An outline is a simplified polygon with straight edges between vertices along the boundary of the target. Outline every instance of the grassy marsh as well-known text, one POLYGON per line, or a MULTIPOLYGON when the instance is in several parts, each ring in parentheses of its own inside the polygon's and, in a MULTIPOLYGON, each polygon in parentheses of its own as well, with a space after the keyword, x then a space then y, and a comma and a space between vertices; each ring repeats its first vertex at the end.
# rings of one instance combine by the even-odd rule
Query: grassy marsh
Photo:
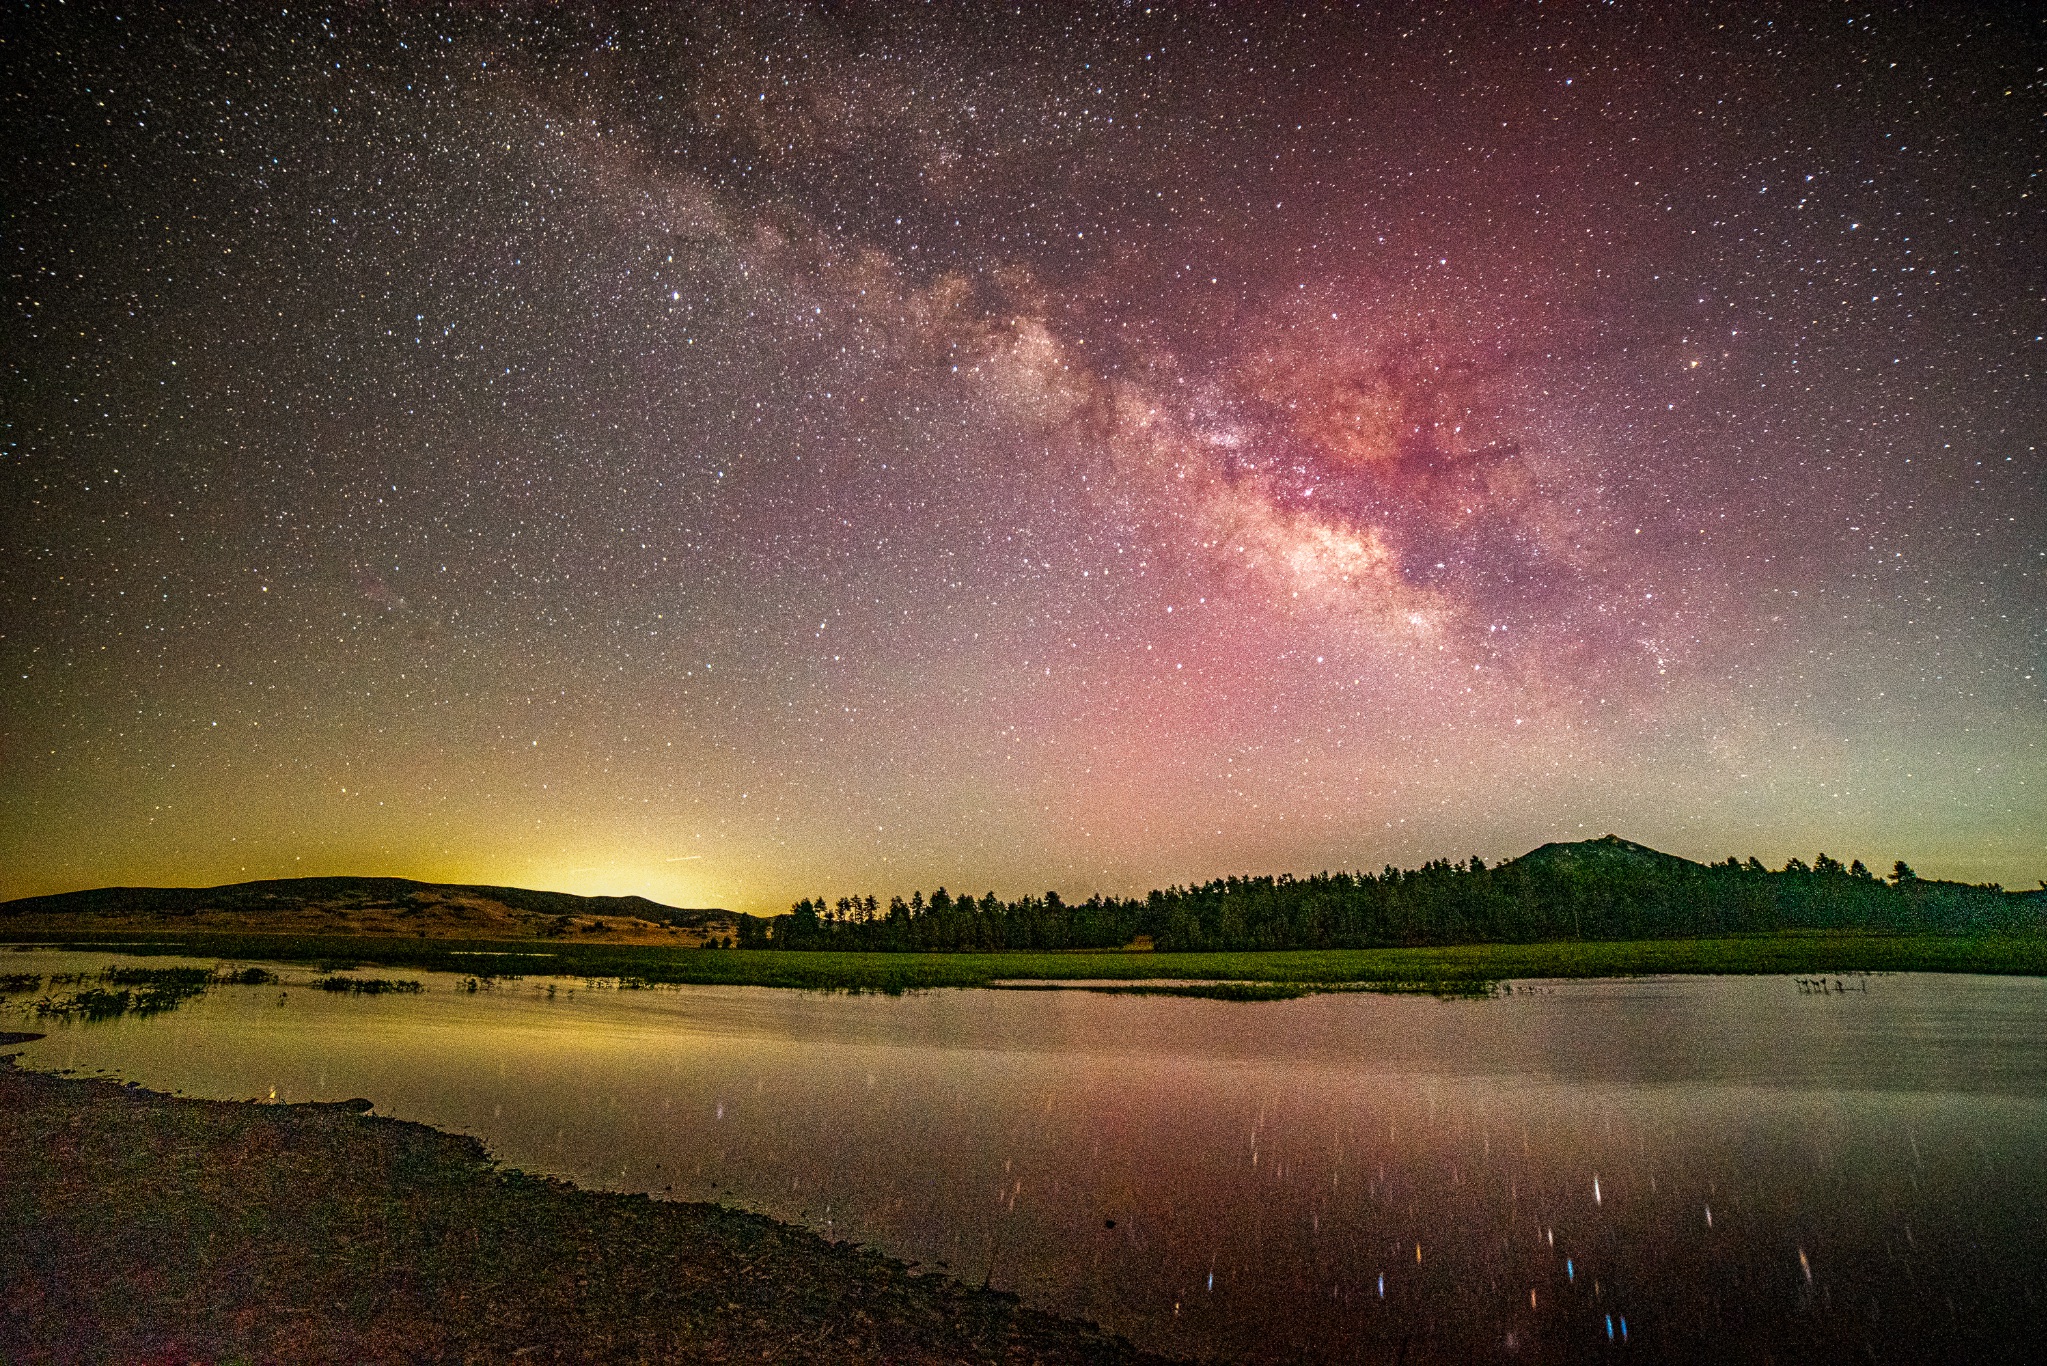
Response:
MULTIPOLYGON (((1338 988, 1482 994, 1494 983, 1531 978, 1577 978, 1677 974, 1788 974, 1925 971, 2047 975, 2047 938, 2032 936, 1931 936, 1839 931, 1799 931, 1711 938, 1485 944, 1442 947, 1182 953, 1129 952, 861 953, 686 949, 612 944, 532 944, 279 935, 197 935, 147 944, 122 943, 120 951, 315 964, 331 974, 338 966, 439 971, 474 978, 484 964, 530 974, 611 978, 638 984, 740 985, 884 993, 1024 981, 1130 983, 1169 981, 1216 984, 1202 993, 1237 1000, 1338 988)), ((49 942, 85 948, 96 945, 52 936, 49 942)))

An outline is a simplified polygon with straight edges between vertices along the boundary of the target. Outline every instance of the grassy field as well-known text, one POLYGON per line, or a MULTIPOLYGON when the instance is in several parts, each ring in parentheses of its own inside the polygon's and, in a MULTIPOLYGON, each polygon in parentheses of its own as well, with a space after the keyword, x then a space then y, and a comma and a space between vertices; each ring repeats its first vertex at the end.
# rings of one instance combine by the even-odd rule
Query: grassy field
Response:
MULTIPOLYGON (((1015 982, 1101 981, 1250 982, 1291 989, 1368 988, 1463 992, 1514 979, 1610 977, 1661 974, 1797 974, 1922 971, 2047 975, 2047 939, 2032 937, 1959 938, 1857 933, 1797 932, 1728 938, 1472 945, 1448 947, 1178 954, 1141 952, 1018 952, 975 954, 867 954, 681 949, 658 946, 204 934, 148 941, 45 937, 45 942, 143 953, 315 964, 329 970, 370 966, 473 974, 619 977, 644 981, 888 992, 1015 982)), ((1294 990, 1229 993, 1210 988, 1199 993, 1266 999, 1294 990)))

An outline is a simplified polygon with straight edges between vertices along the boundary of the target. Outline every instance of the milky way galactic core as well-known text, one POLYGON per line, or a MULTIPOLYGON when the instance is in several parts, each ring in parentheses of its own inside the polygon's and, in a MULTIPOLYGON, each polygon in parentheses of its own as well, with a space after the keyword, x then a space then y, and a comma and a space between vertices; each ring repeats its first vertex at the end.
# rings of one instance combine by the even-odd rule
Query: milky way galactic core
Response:
POLYGON ((1611 830, 1680 854, 1908 858, 1924 874, 2029 886, 2047 872, 2047 514, 2042 24, 2014 7, 1308 6, 271 7, 36 6, 7 25, 9 355, 0 508, 0 894, 342 872, 543 886, 759 911, 846 890, 1131 891, 1218 875, 1500 855, 1611 830))

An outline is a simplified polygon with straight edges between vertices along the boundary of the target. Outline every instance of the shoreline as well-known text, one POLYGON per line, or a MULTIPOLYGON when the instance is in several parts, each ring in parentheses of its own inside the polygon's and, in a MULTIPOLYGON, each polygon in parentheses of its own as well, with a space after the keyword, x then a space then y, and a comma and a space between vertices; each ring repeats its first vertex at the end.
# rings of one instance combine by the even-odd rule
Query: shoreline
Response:
MULTIPOLYGON (((720 1206, 593 1191, 497 1165, 478 1140, 368 1113, 368 1101, 272 1104, 173 1097, 119 1082, 29 1071, 0 1051, 0 1139, 13 1171, 0 1188, 0 1217, 15 1233, 0 1250, 0 1358, 52 1362, 143 1359, 623 1361, 1166 1362, 1086 1323, 1023 1307, 1012 1293, 976 1288, 786 1223, 720 1206)), ((0 1034, 0 1050, 27 1039, 0 1034)))

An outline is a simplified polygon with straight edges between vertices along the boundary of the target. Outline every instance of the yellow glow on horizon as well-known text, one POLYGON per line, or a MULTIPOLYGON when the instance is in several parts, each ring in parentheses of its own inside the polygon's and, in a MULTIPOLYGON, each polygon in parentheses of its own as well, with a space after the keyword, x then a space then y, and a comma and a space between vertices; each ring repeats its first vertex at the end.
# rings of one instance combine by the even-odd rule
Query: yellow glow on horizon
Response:
POLYGON ((536 865, 522 873, 521 886, 539 890, 555 890, 582 896, 638 896, 661 904, 678 907, 735 909, 708 887, 705 878, 636 856, 623 858, 595 859, 582 863, 536 865))

